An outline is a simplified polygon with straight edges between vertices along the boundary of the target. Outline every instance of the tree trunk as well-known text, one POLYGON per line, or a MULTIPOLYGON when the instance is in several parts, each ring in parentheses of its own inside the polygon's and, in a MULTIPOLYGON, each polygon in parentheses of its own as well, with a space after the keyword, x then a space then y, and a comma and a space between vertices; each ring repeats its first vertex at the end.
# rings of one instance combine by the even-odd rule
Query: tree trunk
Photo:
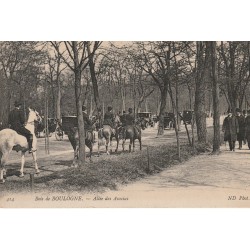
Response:
POLYGON ((166 109, 167 90, 167 89, 166 85, 161 91, 161 102, 160 106, 159 121, 158 134, 156 135, 163 135, 164 133, 164 117, 166 109))
POLYGON ((93 56, 90 51, 89 45, 87 46, 89 58, 89 65, 91 76, 92 83, 93 87, 94 101, 96 105, 97 109, 101 108, 100 100, 99 95, 98 86, 95 70, 95 66, 93 56))
MULTIPOLYGON (((194 107, 197 130, 198 141, 201 142, 206 142, 206 137, 207 133, 206 126, 206 120, 205 99, 205 73, 207 61, 207 60, 208 59, 203 57, 204 52, 204 46, 203 42, 197 42, 197 58, 196 81, 195 102, 195 107, 194 107)), ((207 57, 207 49, 206 51, 206 57, 207 57)))
POLYGON ((79 64, 79 61, 77 47, 77 42, 73 41, 72 44, 72 48, 74 55, 74 67, 75 83, 74 81, 75 89, 76 104, 77 116, 78 123, 79 143, 79 152, 78 165, 80 168, 84 166, 86 156, 85 153, 85 138, 84 123, 82 109, 81 90, 81 68, 79 64))
POLYGON ((56 117, 58 121, 61 121, 61 85, 59 81, 58 82, 58 89, 56 103, 56 117))
POLYGON ((81 84, 80 86, 81 78, 81 73, 80 69, 76 69, 75 72, 75 88, 76 104, 78 123, 79 141, 79 156, 78 163, 79 167, 82 167, 85 162, 86 155, 85 152, 85 140, 84 123, 82 111, 81 89, 81 84))
POLYGON ((1 92, 0 105, 0 123, 2 123, 2 127, 8 127, 8 118, 10 110, 10 92, 8 86, 7 86, 5 81, 4 80, 0 82, 1 86, 0 87, 2 94, 1 92))
POLYGON ((213 153, 218 153, 220 149, 220 113, 219 102, 219 85, 217 77, 217 66, 216 47, 216 42, 210 42, 211 50, 211 61, 212 77, 212 81, 213 105, 213 125, 214 129, 213 148, 213 153))

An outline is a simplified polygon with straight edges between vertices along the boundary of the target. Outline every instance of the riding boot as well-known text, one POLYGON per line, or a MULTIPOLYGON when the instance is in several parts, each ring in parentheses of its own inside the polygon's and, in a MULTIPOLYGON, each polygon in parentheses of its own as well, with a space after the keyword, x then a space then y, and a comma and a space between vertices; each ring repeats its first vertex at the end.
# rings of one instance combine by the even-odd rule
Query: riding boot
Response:
POLYGON ((240 139, 239 144, 239 149, 242 149, 242 141, 240 139))
POLYGON ((33 151, 32 147, 33 141, 33 135, 30 135, 28 141, 29 153, 32 153, 33 151))
POLYGON ((235 141, 233 141, 232 144, 232 150, 235 151, 235 141))

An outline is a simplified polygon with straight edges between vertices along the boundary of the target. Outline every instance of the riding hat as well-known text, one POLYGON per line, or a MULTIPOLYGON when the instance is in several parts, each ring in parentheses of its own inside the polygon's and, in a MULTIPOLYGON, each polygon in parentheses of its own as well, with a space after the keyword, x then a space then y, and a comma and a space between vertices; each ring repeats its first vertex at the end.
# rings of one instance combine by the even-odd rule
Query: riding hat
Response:
POLYGON ((17 107, 21 106, 23 104, 19 101, 15 101, 14 106, 17 107))
POLYGON ((86 109, 86 106, 83 105, 82 107, 82 111, 86 111, 87 107, 86 109))
POLYGON ((238 108, 236 108, 236 112, 240 112, 242 111, 238 108))
POLYGON ((131 112, 132 112, 132 108, 129 108, 128 111, 131 112))
POLYGON ((112 109, 113 108, 109 106, 108 109, 108 111, 111 111, 112 109))

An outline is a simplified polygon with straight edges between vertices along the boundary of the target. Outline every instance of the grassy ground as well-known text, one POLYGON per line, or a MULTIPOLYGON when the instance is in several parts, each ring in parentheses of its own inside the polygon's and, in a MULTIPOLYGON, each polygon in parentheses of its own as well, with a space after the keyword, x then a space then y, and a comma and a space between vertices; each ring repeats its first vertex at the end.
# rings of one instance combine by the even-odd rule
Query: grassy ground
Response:
MULTIPOLYGON (((118 155, 110 160, 109 158, 93 163, 86 163, 83 169, 72 168, 56 172, 49 175, 35 178, 34 191, 39 192, 51 193, 54 192, 58 193, 69 192, 102 192, 108 190, 115 190, 121 185, 129 183, 149 175, 157 173, 175 164, 179 164, 176 145, 172 143, 159 146, 156 147, 152 146, 145 148, 141 151, 137 151, 131 154, 125 153, 118 155)), ((212 129, 208 129, 208 144, 200 144, 196 143, 194 150, 187 144, 181 144, 181 161, 185 161, 193 156, 210 150, 210 146, 212 141, 212 129)), ((7 182, 4 184, 3 191, 8 192, 26 192, 30 190, 30 184, 28 180, 17 180, 15 181, 7 182)))

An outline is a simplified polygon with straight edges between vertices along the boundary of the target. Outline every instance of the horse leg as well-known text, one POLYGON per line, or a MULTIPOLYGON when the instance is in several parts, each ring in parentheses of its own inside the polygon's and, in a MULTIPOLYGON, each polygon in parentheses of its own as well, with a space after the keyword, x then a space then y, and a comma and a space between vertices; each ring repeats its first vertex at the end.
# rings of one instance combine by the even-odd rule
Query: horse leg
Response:
POLYGON ((135 150, 135 139, 133 139, 133 153, 135 150))
POLYGON ((140 146, 140 151, 142 148, 141 141, 141 137, 138 138, 140 146))
POLYGON ((0 167, 1 165, 0 174, 0 183, 4 183, 5 182, 4 177, 5 175, 6 177, 6 174, 5 165, 8 159, 9 153, 10 152, 4 152, 6 153, 1 153, 1 158, 0 167))
POLYGON ((129 149, 129 153, 131 153, 131 147, 134 140, 132 139, 134 138, 130 138, 129 149))
POLYGON ((108 148, 109 142, 109 136, 106 140, 106 151, 107 155, 110 155, 108 148))
POLYGON ((92 161, 92 155, 93 145, 92 142, 89 148, 90 150, 90 157, 89 155, 90 161, 91 163, 92 161))
POLYGON ((110 138, 110 150, 112 153, 112 135, 110 138))
POLYGON ((34 173, 39 174, 40 172, 40 171, 38 167, 37 160, 37 156, 36 151, 34 152, 32 152, 33 161, 34 163, 36 172, 34 173))
POLYGON ((21 154, 21 166, 20 173, 19 177, 21 178, 24 177, 24 172, 23 174, 24 170, 25 158, 25 152, 22 151, 21 154))
POLYGON ((116 138, 117 144, 115 152, 118 152, 119 139, 118 137, 116 138))
POLYGON ((123 139, 122 148, 123 146, 123 152, 125 148, 125 143, 126 139, 123 139))
POLYGON ((73 162, 71 166, 72 167, 77 167, 78 163, 77 165, 78 154, 79 148, 77 145, 74 150, 74 157, 73 162))

